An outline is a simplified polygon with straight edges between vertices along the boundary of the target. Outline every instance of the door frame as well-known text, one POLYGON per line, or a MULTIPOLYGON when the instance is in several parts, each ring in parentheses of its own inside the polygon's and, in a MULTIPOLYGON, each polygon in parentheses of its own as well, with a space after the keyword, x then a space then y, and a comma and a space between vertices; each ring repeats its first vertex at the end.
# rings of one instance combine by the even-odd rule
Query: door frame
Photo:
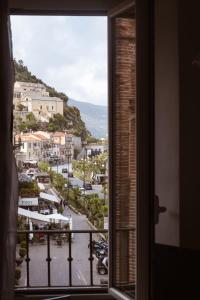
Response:
MULTIPOLYGON (((154 145, 154 62, 153 58, 154 54, 153 23, 153 15, 154 7, 149 0, 141 0, 136 2, 136 98, 136 152, 137 157, 136 168, 137 172, 136 189, 137 197, 136 248, 136 300, 148 300, 152 298, 152 290, 151 286, 152 276, 152 250, 154 238, 154 145)), ((114 168, 114 147, 115 139, 113 133, 115 129, 114 120, 114 90, 115 85, 113 76, 115 67, 112 54, 114 45, 111 36, 113 35, 111 20, 108 24, 109 44, 110 44, 109 53, 109 61, 108 63, 109 69, 109 138, 110 160, 109 165, 110 181, 110 215, 109 222, 110 230, 109 232, 112 243, 110 243, 110 255, 109 262, 111 266, 109 276, 110 280, 109 285, 109 291, 117 299, 130 299, 129 297, 112 286, 113 272, 113 263, 112 259, 114 252, 112 245, 115 237, 114 233, 115 229, 112 220, 115 207, 113 199, 115 184, 113 180, 114 168)), ((121 5, 116 7, 109 12, 109 18, 114 17, 130 8, 136 1, 126 1, 121 5)))
MULTIPOLYGON (((150 300, 152 295, 151 282, 152 249, 154 238, 153 210, 154 196, 154 93, 153 40, 154 24, 153 17, 154 3, 150 0, 138 0, 136 4, 136 51, 137 55, 136 64, 136 75, 137 79, 136 84, 136 95, 137 135, 137 230, 137 265, 136 269, 137 275, 137 279, 136 300, 150 300)), ((10 15, 31 15, 92 16, 114 16, 117 12, 122 11, 124 6, 129 7, 135 1, 118 1, 114 0, 108 1, 114 3, 119 2, 120 4, 111 9, 99 9, 99 1, 97 1, 97 8, 89 9, 82 9, 78 7, 83 6, 82 1, 77 1, 77 9, 71 9, 70 4, 65 1, 51 2, 50 8, 43 9, 44 1, 39 1, 42 2, 41 8, 38 1, 31 0, 26 3, 27 7, 24 9, 20 5, 26 2, 22 0, 10 0, 10 15), (19 5, 15 7, 11 5, 15 3, 19 5)), ((109 173, 112 174, 112 165, 113 159, 112 155, 113 135, 113 120, 111 112, 113 112, 112 101, 108 100, 109 112, 109 144, 111 157, 109 160, 109 173)), ((116 289, 110 288, 110 291, 118 299, 129 299, 117 291, 116 289)), ((111 182, 109 189, 112 197, 115 182, 111 182)), ((112 221, 109 219, 110 233, 110 237, 112 241, 112 221)), ((109 100, 112 96, 112 83, 109 86, 109 100)), ((111 72, 109 72, 108 80, 112 82, 111 72)), ((114 209, 111 201, 110 210, 114 209)), ((112 254, 112 247, 110 242, 110 250, 112 254)), ((95 1, 84 1, 90 3, 95 1)), ((110 275, 112 277, 112 267, 110 275)), ((111 67, 109 60, 108 65, 111 67)), ((109 282, 110 287, 112 281, 109 282)), ((111 29, 109 26, 109 33, 111 29)))
POLYGON ((136 75, 137 79, 136 83, 137 97, 137 107, 136 111, 137 117, 137 233, 138 231, 137 240, 137 299, 142 300, 153 299, 152 278, 152 270, 154 235, 154 156, 154 71, 154 1, 146 0, 138 0, 136 8, 136 51, 137 55, 136 64, 136 75))

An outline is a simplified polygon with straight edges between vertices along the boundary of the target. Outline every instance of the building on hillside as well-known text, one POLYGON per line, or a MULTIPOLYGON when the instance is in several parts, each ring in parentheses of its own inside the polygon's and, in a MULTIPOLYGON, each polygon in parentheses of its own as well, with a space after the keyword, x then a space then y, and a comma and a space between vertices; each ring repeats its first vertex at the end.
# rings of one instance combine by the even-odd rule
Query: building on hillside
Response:
POLYGON ((14 96, 13 100, 14 110, 14 114, 16 117, 20 117, 24 119, 28 113, 32 112, 38 120, 44 122, 48 122, 49 118, 58 113, 63 115, 63 100, 57 97, 50 97, 48 93, 44 84, 25 82, 21 82, 17 81, 14 85, 14 96))
POLYGON ((68 157, 71 162, 72 157, 73 159, 74 157, 74 148, 73 139, 73 135, 69 134, 65 132, 54 132, 56 133, 52 133, 51 138, 52 147, 53 153, 54 154, 66 161, 68 161, 68 157))
POLYGON ((21 141, 21 145, 19 150, 16 156, 17 166, 21 165, 23 161, 28 160, 34 160, 38 161, 43 160, 47 160, 50 150, 50 139, 47 137, 41 134, 37 133, 28 133, 24 134, 20 134, 15 136, 15 138, 16 142, 21 141))
POLYGON ((81 151, 82 147, 82 144, 81 137, 70 134, 66 134, 66 142, 71 142, 73 144, 74 148, 74 150, 81 151))
POLYGON ((108 144, 99 144, 93 143, 95 144, 90 144, 85 147, 86 155, 88 157, 93 157, 102 153, 108 152, 108 144))

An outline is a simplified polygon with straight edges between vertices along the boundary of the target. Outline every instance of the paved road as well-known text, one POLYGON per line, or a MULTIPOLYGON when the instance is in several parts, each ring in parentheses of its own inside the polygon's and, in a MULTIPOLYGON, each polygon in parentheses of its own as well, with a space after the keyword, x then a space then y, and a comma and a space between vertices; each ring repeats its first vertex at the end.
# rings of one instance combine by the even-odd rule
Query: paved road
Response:
MULTIPOLYGON (((98 194, 99 198, 104 198, 104 194, 102 192, 102 185, 92 185, 92 190, 89 190, 85 191, 85 194, 88 195, 96 193, 98 194)), ((70 173, 72 170, 72 165, 70 162, 68 166, 68 164, 58 165, 58 168, 57 166, 53 166, 52 169, 53 170, 63 175, 63 177, 67 179, 68 177, 67 173, 62 173, 62 169, 66 168, 69 169, 70 173)), ((78 178, 74 177, 73 178, 69 178, 73 186, 74 185, 78 185, 79 187, 83 187, 83 181, 78 178)))
MULTIPOLYGON (((88 242, 89 244, 89 234, 75 234, 73 238, 72 247, 72 255, 73 259, 72 264, 72 284, 79 286, 90 285, 90 268, 88 242)), ((51 239, 50 254, 52 259, 51 264, 51 284, 58 286, 65 286, 69 284, 69 263, 67 259, 68 257, 68 242, 61 246, 57 246, 55 241, 51 239)), ((47 245, 46 244, 42 245, 34 245, 30 246, 29 257, 30 255, 30 286, 43 286, 47 285, 47 280, 48 276, 47 269, 47 264, 46 260, 47 256, 47 245)), ((87 222, 86 216, 82 215, 77 215, 72 211, 68 208, 65 208, 64 215, 66 216, 71 215, 73 222, 73 229, 91 230, 91 228, 87 222)), ((98 274, 96 270, 96 265, 97 261, 94 257, 93 266, 93 276, 94 284, 100 285, 100 279, 107 279, 107 276, 103 276, 98 274)), ((26 265, 24 261, 21 267, 22 271, 22 276, 20 282, 20 286, 26 286, 27 282, 26 273, 26 265)), ((97 238, 96 236, 93 238, 97 238)))

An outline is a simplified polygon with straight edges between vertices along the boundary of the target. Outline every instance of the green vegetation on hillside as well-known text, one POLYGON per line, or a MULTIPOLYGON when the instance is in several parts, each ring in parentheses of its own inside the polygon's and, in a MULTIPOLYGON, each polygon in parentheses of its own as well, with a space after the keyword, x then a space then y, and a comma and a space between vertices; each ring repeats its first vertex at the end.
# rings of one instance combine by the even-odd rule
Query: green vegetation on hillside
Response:
POLYGON ((65 103, 67 104, 68 96, 61 92, 61 93, 58 92, 53 88, 44 83, 41 79, 39 79, 28 70, 27 66, 25 66, 22 60, 19 60, 18 62, 14 59, 15 76, 15 80, 17 81, 28 82, 44 84, 45 85, 50 96, 55 97, 61 98, 64 102, 65 103))
MULTIPOLYGON (((14 58, 15 76, 15 80, 18 81, 37 83, 43 84, 45 85, 50 96, 54 97, 58 97, 62 99, 64 103, 64 114, 63 116, 59 114, 54 115, 54 117, 50 119, 48 124, 41 124, 41 122, 36 124, 36 119, 35 122, 31 122, 28 120, 23 121, 18 118, 15 122, 15 127, 16 131, 23 131, 25 132, 31 129, 34 130, 37 126, 37 130, 46 130, 52 132, 59 131, 70 130, 72 134, 79 136, 84 140, 91 139, 91 135, 89 131, 88 131, 84 122, 81 118, 80 112, 78 108, 74 106, 68 106, 67 103, 68 97, 63 93, 59 93, 53 88, 44 83, 41 79, 39 79, 28 70, 27 65, 26 67, 21 59, 17 62, 14 58)), ((24 110, 22 106, 20 110, 24 110)))

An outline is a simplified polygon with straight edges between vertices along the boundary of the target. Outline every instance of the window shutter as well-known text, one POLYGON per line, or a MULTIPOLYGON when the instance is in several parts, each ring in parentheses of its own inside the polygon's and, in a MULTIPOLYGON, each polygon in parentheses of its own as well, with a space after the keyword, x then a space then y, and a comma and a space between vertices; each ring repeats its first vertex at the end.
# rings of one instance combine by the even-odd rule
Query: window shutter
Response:
POLYGON ((152 140, 151 131, 153 127, 151 120, 151 110, 150 103, 151 99, 150 86, 151 79, 150 66, 150 35, 151 31, 150 22, 151 7, 148 0, 141 0, 137 1, 124 1, 118 6, 109 11, 108 18, 109 50, 109 152, 110 159, 109 164, 109 197, 110 201, 109 218, 109 243, 110 247, 109 260, 109 292, 117 299, 129 299, 146 300, 150 298, 150 239, 151 235, 150 216, 150 203, 153 193, 151 178, 154 174, 154 168, 149 169, 152 164, 151 147, 152 140))

